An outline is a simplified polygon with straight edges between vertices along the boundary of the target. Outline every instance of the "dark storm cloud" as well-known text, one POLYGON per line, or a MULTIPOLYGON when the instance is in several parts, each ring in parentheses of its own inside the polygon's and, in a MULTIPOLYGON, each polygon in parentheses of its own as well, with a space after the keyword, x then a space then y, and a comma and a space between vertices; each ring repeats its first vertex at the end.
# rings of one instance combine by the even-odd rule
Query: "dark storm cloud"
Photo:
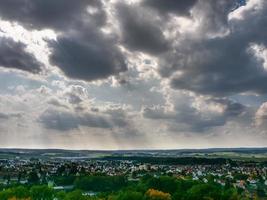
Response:
MULTIPOLYGON (((98 8, 101 6, 101 1, 95 0, 57 0, 53 1, 33 0, 2 0, 0 6, 0 16, 4 19, 9 21, 13 21, 21 23, 25 27, 33 29, 43 29, 47 28, 58 29, 64 29, 68 28, 78 21, 80 21, 83 17, 83 15, 86 10, 88 5, 98 8)), ((104 15, 98 15, 97 18, 93 18, 96 20, 103 20, 104 15)))
MULTIPOLYGON (((115 6, 114 23, 119 22, 120 33, 105 34, 100 30, 106 23, 107 17, 105 7, 100 0, 79 0, 75 1, 69 0, 44 1, 39 0, 2 0, 0 7, 0 15, 4 20, 15 21, 30 29, 42 29, 51 28, 60 33, 55 41, 47 41, 51 50, 50 63, 60 68, 66 76, 75 79, 80 79, 88 81, 102 79, 127 71, 126 58, 117 46, 122 45, 131 51, 143 52, 158 56, 159 60, 159 72, 164 77, 168 77, 173 88, 189 90, 204 94, 221 95, 250 91, 261 93, 266 92, 267 74, 262 67, 263 60, 257 59, 248 50, 249 46, 253 43, 266 45, 266 2, 262 1, 262 8, 254 12, 246 12, 243 20, 228 20, 229 13, 238 8, 236 0, 223 0, 219 1, 207 0, 190 0, 186 1, 162 0, 145 0, 140 3, 127 4, 119 2, 115 6), (163 33, 167 27, 167 22, 164 13, 172 13, 178 15, 188 14, 190 9, 191 19, 199 22, 199 27, 194 34, 178 34, 176 39, 167 39, 163 33), (180 75, 175 75, 178 70, 180 75)), ((14 56, 13 62, 4 61, 7 66, 33 72, 41 71, 39 63, 27 54, 27 62, 20 62, 23 55, 14 56)), ((180 27, 171 27, 179 31, 180 27)), ((26 48, 19 45, 18 49, 26 48)))
POLYGON ((12 68, 27 71, 33 73, 37 73, 41 71, 41 68, 42 64, 30 53, 26 51, 26 45, 20 42, 16 42, 10 38, 2 37, 0 37, 0 67, 8 68, 12 68))
MULTIPOLYGON (((173 88, 190 90, 199 93, 220 96, 249 91, 260 93, 266 92, 267 78, 267 74, 263 67, 263 60, 256 57, 251 49, 251 44, 266 44, 266 29, 264 25, 266 22, 266 4, 256 12, 246 13, 244 20, 229 20, 229 14, 235 10, 240 6, 236 0, 221 0, 223 1, 201 0, 192 2, 168 1, 159 1, 145 1, 140 4, 132 4, 128 5, 122 4, 117 5, 118 18, 122 33, 122 42, 129 50, 144 52, 158 56, 159 60, 159 71, 162 76, 170 78, 170 83, 173 88), (177 35, 177 38, 172 41, 168 41, 163 35, 164 26, 162 23, 164 17, 148 10, 140 5, 149 5, 158 9, 167 10, 171 8, 185 10, 191 9, 192 20, 199 23, 198 29, 194 33, 177 35), (169 46, 173 43, 173 47, 169 46)), ((176 27, 178 31, 180 27, 176 27)))
POLYGON ((144 0, 143 3, 143 5, 151 7, 154 9, 158 10, 161 14, 171 13, 179 15, 190 15, 190 10, 197 1, 198 0, 144 0))
POLYGON ((157 54, 163 52, 167 50, 169 45, 168 41, 165 38, 162 31, 158 25, 159 21, 157 21, 154 15, 150 14, 148 10, 141 9, 143 8, 135 5, 128 5, 120 3, 116 5, 117 11, 117 17, 119 21, 122 37, 121 41, 125 46, 131 50, 135 51, 139 51, 148 53, 157 54))
MULTIPOLYGON (((245 13, 244 19, 238 20, 233 19, 229 22, 225 20, 227 16, 227 12, 218 13, 213 10, 203 10, 199 9, 197 12, 202 13, 213 12, 213 14, 209 14, 207 20, 204 17, 204 21, 205 30, 198 30, 205 36, 196 39, 190 36, 184 36, 179 45, 171 52, 162 57, 160 66, 160 72, 162 76, 171 77, 171 84, 173 88, 194 91, 199 93, 215 95, 225 95, 242 92, 250 91, 258 93, 266 93, 267 89, 267 73, 263 66, 263 59, 258 58, 251 49, 251 44, 266 44, 267 40, 263 35, 267 35, 267 30, 264 25, 266 23, 267 3, 263 0, 261 9, 258 9, 257 12, 245 13), (224 33, 220 27, 225 27, 229 32, 219 38, 215 35, 224 33), (221 13, 222 17, 217 18, 221 20, 217 20, 209 22, 212 16, 220 15, 221 13), (178 75, 174 75, 176 71, 180 71, 178 75), (208 34, 216 36, 211 38, 208 34)), ((199 8, 206 8, 204 5, 199 8)), ((229 9, 231 6, 225 6, 229 9)))
POLYGON ((63 35, 58 37, 56 41, 50 41, 49 44, 52 53, 50 57, 51 63, 57 66, 70 78, 86 80, 87 81, 106 78, 111 75, 114 75, 127 70, 127 67, 124 58, 122 54, 118 48, 111 39, 99 32, 94 32, 96 31, 89 28, 83 31, 86 33, 79 32, 68 34, 63 35))
MULTIPOLYGON (((15 21, 22 24, 26 29, 43 29, 50 28, 60 32, 56 41, 48 41, 49 46, 51 49, 50 62, 60 68, 69 78, 80 79, 88 81, 105 78, 123 71, 127 70, 124 57, 116 45, 113 37, 109 38, 100 31, 100 28, 106 23, 106 15, 101 1, 95 0, 80 0, 76 1, 68 0, 44 1, 40 0, 26 0, 22 1, 18 0, 7 1, 1 2, 0 9, 0 16, 4 19, 11 21, 15 21)), ((27 68, 24 66, 13 66, 29 71, 33 68, 27 68)))

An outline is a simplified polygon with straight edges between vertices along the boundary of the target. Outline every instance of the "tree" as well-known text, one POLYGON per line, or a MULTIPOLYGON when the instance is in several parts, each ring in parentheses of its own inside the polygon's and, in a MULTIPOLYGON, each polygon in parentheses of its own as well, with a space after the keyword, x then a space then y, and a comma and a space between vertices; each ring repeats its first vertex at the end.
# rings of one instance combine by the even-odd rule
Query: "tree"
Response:
POLYGON ((78 189, 84 190, 101 191, 113 191, 121 189, 124 186, 126 186, 127 182, 125 177, 121 176, 85 176, 87 177, 78 178, 75 182, 75 187, 78 189))
POLYGON ((28 182, 32 184, 36 184, 39 183, 39 178, 37 172, 33 171, 29 173, 28 178, 28 182))
POLYGON ((139 192, 131 191, 124 191, 126 192, 121 192, 117 198, 115 199, 118 200, 142 200, 143 198, 143 194, 139 192))
POLYGON ((30 192, 32 199, 37 200, 53 200, 54 193, 52 189, 47 187, 46 185, 41 185, 43 186, 35 186, 31 187, 30 192))
POLYGON ((30 197, 30 194, 28 189, 22 186, 19 186, 14 188, 13 187, 12 192, 14 196, 15 197, 19 199, 26 199, 30 197))
POLYGON ((186 195, 185 198, 187 200, 193 200, 197 199, 199 200, 216 199, 220 199, 222 193, 221 192, 220 188, 214 185, 208 184, 197 184, 199 185, 195 185, 190 189, 188 190, 186 195))
POLYGON ((223 192, 221 199, 224 200, 238 200, 239 198, 238 194, 236 189, 232 188, 230 189, 228 189, 223 192))
POLYGON ((66 192, 62 191, 60 191, 56 194, 56 198, 59 200, 64 200, 66 196, 66 192))
POLYGON ((67 194, 64 200, 85 200, 86 199, 82 194, 81 190, 76 190, 67 194))
POLYGON ((0 194, 0 199, 3 200, 7 200, 13 197, 13 193, 12 193, 11 189, 6 189, 8 190, 1 191, 0 194))
POLYGON ((153 189, 149 189, 146 193, 145 195, 145 199, 148 200, 171 200, 171 195, 169 193, 165 193, 161 191, 153 189))
POLYGON ((171 193, 171 194, 175 192, 177 188, 177 184, 175 178, 171 177, 163 176, 164 177, 157 178, 153 178, 149 179, 147 183, 149 189, 150 188, 151 188, 159 190, 164 192, 171 193))

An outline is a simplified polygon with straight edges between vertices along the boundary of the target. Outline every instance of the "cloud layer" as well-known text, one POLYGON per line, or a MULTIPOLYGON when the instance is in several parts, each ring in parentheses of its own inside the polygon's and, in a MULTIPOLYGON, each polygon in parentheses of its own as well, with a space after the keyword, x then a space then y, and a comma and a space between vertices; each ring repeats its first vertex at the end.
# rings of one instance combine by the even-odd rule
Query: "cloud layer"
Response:
POLYGON ((4 0, 0 6, 0 141, 0 146, 21 146, 20 141, 31 141, 36 147, 41 144, 45 147, 89 148, 91 144, 95 148, 182 148, 230 146, 266 146, 266 117, 267 71, 266 26, 267 2, 263 0, 223 0, 219 1, 207 0, 168 1, 164 0, 103 1, 99 0, 57 0, 53 1, 31 0, 4 0), (232 137, 242 137, 242 140, 233 142, 232 137))
POLYGON ((37 73, 41 71, 42 64, 35 58, 35 56, 28 52, 27 52, 25 44, 19 42, 15 42, 14 40, 10 38, 6 38, 2 37, 1 39, 0 37, 0 65, 1 67, 12 68, 22 70, 33 73, 37 73))

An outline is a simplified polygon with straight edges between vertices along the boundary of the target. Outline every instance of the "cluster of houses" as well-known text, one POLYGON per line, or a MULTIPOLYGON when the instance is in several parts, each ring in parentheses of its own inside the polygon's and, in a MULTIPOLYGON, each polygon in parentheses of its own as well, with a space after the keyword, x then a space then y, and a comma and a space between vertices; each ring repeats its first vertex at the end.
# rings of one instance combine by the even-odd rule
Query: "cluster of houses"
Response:
POLYGON ((14 183, 27 184, 31 182, 38 181, 42 183, 47 183, 53 185, 56 189, 66 187, 54 184, 53 178, 61 176, 77 176, 99 174, 114 176, 123 175, 128 177, 129 181, 136 181, 146 174, 150 174, 156 177, 167 175, 183 179, 188 179, 202 181, 205 183, 211 182, 215 182, 223 186, 233 186, 244 191, 263 190, 267 195, 267 167, 262 165, 249 165, 231 166, 230 164, 214 165, 162 165, 143 163, 130 160, 115 160, 111 161, 103 160, 72 160, 58 159, 48 160, 24 159, 17 158, 13 159, 0 159, 0 185, 6 185, 14 183))

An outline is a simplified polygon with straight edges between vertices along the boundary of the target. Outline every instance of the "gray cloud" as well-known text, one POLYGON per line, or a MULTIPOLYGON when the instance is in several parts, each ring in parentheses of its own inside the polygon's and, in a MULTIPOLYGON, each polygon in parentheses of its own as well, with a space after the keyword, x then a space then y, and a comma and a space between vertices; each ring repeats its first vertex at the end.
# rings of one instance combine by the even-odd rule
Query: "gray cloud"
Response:
MULTIPOLYGON (((184 89, 204 94, 219 95, 226 95, 243 92, 250 91, 258 93, 265 93, 267 82, 267 72, 263 67, 263 60, 256 57, 251 49, 251 44, 266 44, 266 37, 263 37, 267 32, 263 24, 266 24, 266 16, 267 9, 266 2, 262 1, 262 6, 258 11, 245 14, 244 19, 233 19, 229 21, 226 20, 231 6, 226 6, 228 12, 218 12, 212 9, 205 10, 207 6, 201 6, 197 11, 196 17, 203 12, 204 14, 203 24, 204 30, 202 28, 193 35, 185 35, 180 41, 179 45, 176 46, 174 51, 168 53, 161 58, 160 70, 161 76, 171 77, 171 84, 173 88, 180 89, 184 89), (222 15, 216 21, 212 16, 222 15), (224 34, 221 36, 215 36, 219 34, 224 34), (180 74, 175 75, 176 71, 180 74), (205 16, 210 12, 213 13, 205 16)), ((199 2, 205 4, 203 0, 199 2)), ((212 1, 217 3, 219 1, 212 1)), ((218 7, 218 9, 223 9, 218 7)))
POLYGON ((27 71, 33 73, 37 73, 41 71, 41 68, 42 64, 30 53, 26 51, 26 45, 20 42, 16 42, 10 38, 1 37, 0 40, 0 66, 3 67, 8 68, 12 68, 27 71))
MULTIPOLYGON (((24 26, 31 29, 42 29, 49 28, 61 30, 66 29, 83 19, 84 14, 86 11, 86 9, 89 5, 97 8, 101 8, 101 1, 93 0, 75 0, 77 1, 67 0, 46 1, 38 0, 2 0, 0 7, 1 18, 11 21, 15 21, 20 23, 24 26)), ((104 17, 98 15, 90 20, 99 20, 104 17)))
MULTIPOLYGON (((48 41, 48 43, 52 53, 50 57, 50 62, 60 68, 69 78, 80 79, 88 81, 105 78, 123 71, 127 70, 124 58, 112 38, 103 34, 99 29, 106 23, 106 15, 101 1, 93 0, 94 1, 82 0, 75 1, 69 0, 45 1, 39 0, 35 1, 29 0, 22 1, 14 0, 1 2, 0 8, 0 16, 4 19, 21 23, 25 27, 29 29, 36 29, 40 30, 50 28, 60 32, 60 35, 58 36, 56 41, 48 41), (93 13, 89 11, 93 9, 93 13)), ((24 66, 13 66, 16 68, 20 68, 29 72, 32 68, 27 68, 24 66)))
POLYGON ((122 43, 126 45, 130 50, 137 51, 145 52, 155 54, 161 53, 167 50, 169 46, 168 42, 165 38, 162 31, 158 25, 161 21, 156 20, 155 16, 147 10, 142 9, 142 7, 138 7, 135 5, 128 5, 120 3, 116 5, 117 11, 117 17, 119 21, 122 37, 122 43))
POLYGON ((179 15, 190 15, 190 10, 194 5, 197 1, 198 0, 178 0, 180 1, 174 0, 144 0, 143 3, 143 5, 148 6, 159 11, 161 14, 171 13, 179 15))
POLYGON ((97 128, 110 129, 117 127, 126 127, 128 124, 126 117, 122 110, 121 111, 117 110, 102 112, 103 113, 97 112, 89 112, 83 111, 79 112, 75 112, 68 110, 50 109, 46 109, 40 116, 37 121, 42 124, 45 128, 49 129, 53 129, 61 131, 67 131, 77 129, 82 126, 93 128, 97 128))
POLYGON ((228 99, 224 98, 222 99, 211 99, 212 102, 213 100, 213 102, 221 104, 224 108, 224 115, 227 117, 234 117, 238 116, 242 114, 246 111, 246 106, 243 105, 243 104, 233 101, 232 101, 228 99))
POLYGON ((6 120, 10 118, 9 117, 8 115, 4 113, 0 113, 0 119, 6 120))
POLYGON ((110 123, 104 118, 94 115, 89 114, 89 113, 81 115, 73 113, 69 111, 64 111, 49 109, 51 110, 47 110, 39 117, 38 121, 43 124, 45 128, 49 129, 53 129, 63 131, 65 131, 79 128, 80 126, 84 126, 98 128, 110 128, 112 127, 110 123))
POLYGON ((225 124, 225 120, 224 116, 220 115, 218 115, 202 116, 197 110, 192 107, 186 107, 182 108, 178 108, 177 110, 171 112, 167 112, 163 110, 152 109, 150 108, 145 108, 143 111, 143 116, 150 119, 157 120, 165 120, 169 127, 169 128, 172 132, 175 131, 198 132, 202 132, 207 130, 208 129, 218 126, 222 126, 225 124))
POLYGON ((262 104, 258 109, 255 114, 255 125, 259 127, 266 133, 267 117, 267 104, 266 102, 262 104))
POLYGON ((62 103, 59 99, 55 98, 50 98, 47 103, 50 105, 52 105, 56 107, 60 107, 68 109, 68 106, 66 104, 65 105, 63 101, 62 103))
POLYGON ((64 96, 66 96, 67 100, 70 104, 80 104, 83 100, 88 98, 88 96, 86 88, 83 87, 79 85, 72 85, 68 87, 64 92, 64 96))
POLYGON ((194 107, 192 102, 188 98, 188 101, 183 103, 175 103, 173 110, 168 110, 164 107, 145 107, 143 110, 143 117, 154 120, 163 120, 169 125, 169 129, 173 131, 178 131, 203 132, 215 127, 225 125, 228 120, 233 120, 233 117, 237 117, 246 111, 246 107, 243 105, 225 98, 223 99, 207 99, 204 103, 208 106, 215 103, 219 107, 221 111, 211 111, 199 110, 194 107))
MULTIPOLYGON (((19 121, 10 131, 15 133, 22 128, 27 137, 47 137, 41 134, 55 131, 72 133, 87 129, 86 134, 72 134, 73 138, 78 137, 76 142, 88 135, 92 136, 103 133, 111 140, 115 140, 118 144, 115 148, 139 144, 146 146, 147 142, 163 138, 169 141, 175 141, 184 133, 198 137, 205 133, 225 133, 235 135, 234 131, 250 126, 253 119, 258 126, 255 132, 266 129, 267 106, 263 105, 258 109, 259 104, 266 100, 267 82, 266 58, 267 34, 266 23, 267 3, 263 0, 259 0, 260 4, 252 8, 247 7, 240 9, 236 0, 145 0, 138 2, 109 1, 93 0, 56 0, 52 1, 38 0, 2 0, 0 6, 0 18, 13 23, 7 27, 19 31, 18 23, 29 31, 24 31, 26 42, 34 42, 35 33, 31 36, 30 31, 52 29, 56 35, 54 39, 40 39, 40 48, 47 54, 50 64, 60 69, 65 76, 75 80, 66 79, 53 68, 48 67, 51 73, 47 77, 43 77, 44 83, 35 83, 26 76, 21 80, 22 75, 11 70, 1 72, 2 88, 0 92, 4 97, 0 102, 0 107, 7 107, 9 112, 0 111, 0 119, 3 130, 8 130, 11 123, 19 121), (257 44, 262 48, 259 53, 250 47, 257 44), (20 116, 19 111, 27 114, 21 120, 17 120, 20 116), (238 19, 230 16, 235 12, 240 12, 238 19), (87 82, 105 79, 96 83, 87 82), (249 96, 253 96, 252 100, 245 100, 249 96), (40 84, 46 85, 36 90, 40 84), (58 85, 50 82, 57 80, 58 85), (189 133, 200 133, 198 136, 189 133)), ((3 37, 0 41, 0 66, 4 68, 12 68, 38 74, 43 68, 33 55, 27 52, 27 45, 3 37)), ((66 134, 59 135, 47 134, 52 138, 65 139, 66 134)), ((39 53, 39 38, 37 43, 28 47, 37 47, 39 53)), ((157 141, 156 147, 164 144, 157 141)), ((2 35, 9 35, 4 30, 2 35)), ((248 5, 255 0, 249 0, 248 5)), ((44 31, 41 35, 48 33, 44 31)))
MULTIPOLYGON (((106 11, 101 1, 95 1, 79 0, 74 2, 70 0, 65 1, 61 0, 49 2, 27 0, 23 1, 15 0, 5 1, 0 5, 1 17, 4 19, 18 22, 27 28, 40 29, 51 28, 60 32, 56 41, 47 41, 51 49, 50 62, 59 67, 68 77, 88 81, 107 78, 112 75, 116 75, 127 70, 126 59, 117 45, 123 45, 130 50, 144 52, 158 56, 160 63, 159 73, 164 77, 170 77, 173 88, 189 90, 205 94, 220 95, 250 91, 261 93, 266 91, 266 72, 261 68, 263 61, 254 57, 248 50, 251 43, 266 44, 266 29, 263 28, 266 23, 265 15, 266 11, 266 2, 262 1, 262 8, 255 12, 246 12, 243 20, 228 20, 229 13, 238 8, 236 0, 228 1, 197 0, 181 1, 145 0, 139 4, 137 3, 128 5, 120 2, 115 5, 116 12, 114 16, 119 23, 121 38, 116 33, 106 34, 100 31, 107 19, 106 11), (166 29, 166 19, 163 13, 186 14, 190 9, 191 19, 199 22, 199 28, 192 34, 178 34, 176 39, 166 39, 163 33, 166 29), (175 75, 179 70, 179 76, 175 75), (91 13, 89 7, 93 8, 91 13), (157 9, 159 12, 152 11, 157 9)), ((36 63, 32 69, 21 63, 12 67, 37 72, 40 68, 36 63)), ((171 27, 175 29, 180 32, 179 27, 171 27)))
POLYGON ((225 32, 228 28, 228 14, 233 11, 233 8, 236 7, 237 0, 223 0, 219 1, 205 0, 198 0, 198 1, 194 6, 192 9, 192 13, 191 14, 193 19, 199 21, 200 25, 199 30, 194 34, 204 34, 200 32, 203 32, 207 34, 216 34, 225 32))
POLYGON ((130 126, 129 118, 126 113, 122 108, 119 108, 115 109, 109 109, 104 113, 106 113, 111 117, 114 124, 119 127, 125 127, 130 126))
POLYGON ((111 38, 109 38, 95 29, 95 27, 89 27, 84 30, 84 32, 66 33, 63 35, 58 37, 56 41, 50 41, 49 43, 52 53, 50 57, 51 63, 57 66, 70 78, 86 80, 87 81, 106 78, 111 75, 114 75, 127 70, 127 67, 125 62, 124 57, 118 48, 114 43, 111 38))
POLYGON ((0 120, 4 120, 15 119, 22 118, 23 114, 21 113, 6 113, 0 112, 0 120))

